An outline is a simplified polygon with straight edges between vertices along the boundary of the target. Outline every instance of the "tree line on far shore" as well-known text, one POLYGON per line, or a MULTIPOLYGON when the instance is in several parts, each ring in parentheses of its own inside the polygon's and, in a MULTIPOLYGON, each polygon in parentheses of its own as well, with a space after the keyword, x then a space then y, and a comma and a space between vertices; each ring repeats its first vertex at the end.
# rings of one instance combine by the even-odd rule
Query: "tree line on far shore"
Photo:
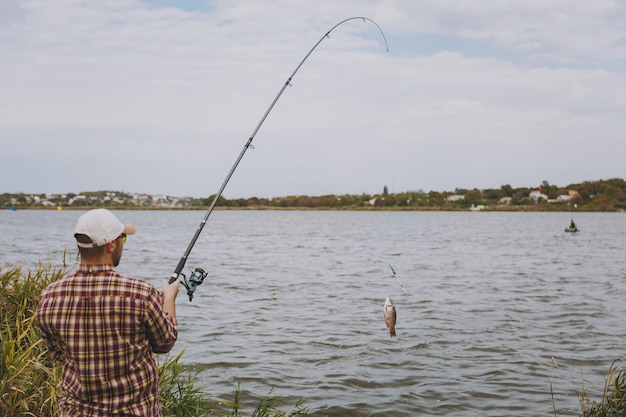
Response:
MULTIPOLYGON (((626 181, 618 177, 606 180, 586 181, 582 183, 558 186, 545 181, 537 187, 514 188, 509 185, 503 185, 497 189, 456 189, 452 191, 436 192, 409 191, 390 194, 386 185, 381 192, 376 194, 307 196, 301 195, 267 198, 256 197, 228 199, 221 196, 216 203, 216 208, 245 209, 343 209, 359 210, 363 209, 394 210, 510 210, 549 211, 626 211, 626 181)), ((114 191, 91 191, 78 194, 73 193, 54 195, 18 194, 0 193, 0 208, 68 208, 105 207, 135 209, 200 209, 208 207, 214 199, 214 195, 204 198, 153 196, 114 191)))
MULTIPOLYGON (((563 187, 552 185, 545 181, 538 187, 514 188, 506 184, 497 189, 457 189, 453 191, 441 192, 432 191, 428 192, 409 191, 398 193, 389 193, 386 185, 380 194, 305 196, 307 195, 290 196, 267 199, 254 197, 228 200, 220 196, 215 207, 241 208, 260 207, 278 208, 347 209, 377 208, 382 209, 430 210, 467 210, 473 208, 484 210, 530 210, 553 211, 573 210, 586 211, 626 211, 626 182, 622 179, 614 179, 584 182, 563 187), (533 197, 533 190, 538 197, 533 197), (559 196, 566 196, 559 201, 559 196)), ((215 199, 213 194, 207 198, 194 201, 192 205, 207 206, 215 199)))

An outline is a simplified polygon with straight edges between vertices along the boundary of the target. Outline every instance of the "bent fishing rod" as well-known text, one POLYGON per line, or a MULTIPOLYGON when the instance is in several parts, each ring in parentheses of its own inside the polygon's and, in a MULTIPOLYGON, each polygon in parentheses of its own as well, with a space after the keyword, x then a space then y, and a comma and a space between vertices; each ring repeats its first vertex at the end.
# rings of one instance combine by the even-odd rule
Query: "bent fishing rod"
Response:
POLYGON ((248 139, 211 203, 204 217, 198 226, 188 246, 171 276, 168 282, 172 284, 181 276, 184 278, 181 282, 186 288, 190 301, 192 301, 194 291, 204 280, 208 273, 203 268, 195 268, 188 280, 182 272, 188 257, 208 220, 218 200, 247 150, 249 149, 254 138, 276 103, 288 86, 291 86, 292 79, 313 52, 325 38, 329 38, 330 33, 339 26, 346 22, 357 19, 373 23, 379 30, 385 43, 386 50, 389 50, 385 36, 382 30, 377 23, 366 17, 350 17, 338 23, 322 36, 318 41, 305 56, 285 82, 265 112, 248 139))

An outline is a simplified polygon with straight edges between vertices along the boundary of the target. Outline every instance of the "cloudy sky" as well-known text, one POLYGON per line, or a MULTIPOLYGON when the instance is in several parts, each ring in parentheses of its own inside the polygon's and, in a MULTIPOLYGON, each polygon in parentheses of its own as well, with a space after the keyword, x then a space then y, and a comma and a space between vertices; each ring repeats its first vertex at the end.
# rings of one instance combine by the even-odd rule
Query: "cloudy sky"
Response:
POLYGON ((261 118, 297 66, 319 40, 323 39, 294 77, 259 130, 224 192, 226 198, 369 193, 414 190, 452 191, 456 188, 534 187, 543 181, 562 186, 578 182, 626 176, 626 1, 622 0, 340 0, 217 0, 0 0, 0 192, 55 193, 109 190, 201 197, 216 193, 261 118), (378 24, 365 20, 348 20, 323 37, 337 23, 354 16, 365 16, 378 24))

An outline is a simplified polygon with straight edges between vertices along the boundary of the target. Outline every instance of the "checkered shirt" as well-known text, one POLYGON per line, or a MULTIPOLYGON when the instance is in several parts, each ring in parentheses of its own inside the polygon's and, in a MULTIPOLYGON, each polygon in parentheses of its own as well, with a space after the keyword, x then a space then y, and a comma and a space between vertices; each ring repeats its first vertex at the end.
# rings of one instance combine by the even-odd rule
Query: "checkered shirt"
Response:
POLYGON ((159 390, 159 380, 153 353, 167 353, 173 346, 177 337, 177 321, 163 310, 162 295, 148 282, 119 275, 110 264, 94 266, 80 266, 77 271, 48 286, 41 294, 35 318, 49 351, 62 366, 59 400, 61 416, 76 416, 95 417, 116 415, 125 416, 158 417, 163 416, 158 402, 159 390))

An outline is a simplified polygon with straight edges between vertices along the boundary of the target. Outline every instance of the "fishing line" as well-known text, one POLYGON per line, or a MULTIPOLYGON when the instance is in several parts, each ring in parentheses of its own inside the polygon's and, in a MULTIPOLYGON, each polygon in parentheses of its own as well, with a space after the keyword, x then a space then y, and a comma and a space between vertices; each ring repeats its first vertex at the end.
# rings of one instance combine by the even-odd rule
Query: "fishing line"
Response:
POLYGON ((393 274, 393 275, 401 286, 405 296, 409 296, 409 294, 400 280, 391 264, 388 264, 393 274))
POLYGON ((247 150, 252 147, 251 143, 262 125, 287 86, 291 86, 292 79, 307 59, 324 39, 329 38, 330 33, 339 26, 346 22, 357 19, 373 23, 379 30, 385 43, 386 51, 389 51, 387 42, 384 33, 377 23, 366 17, 357 16, 348 18, 338 23, 322 36, 319 40, 304 57, 283 85, 276 96, 273 100, 248 139, 211 203, 204 217, 198 226, 188 246, 171 276, 169 280, 170 285, 182 275, 183 278, 182 283, 187 289, 187 293, 191 302, 193 297, 193 293, 202 282, 207 275, 207 272, 201 268, 195 268, 188 280, 182 272, 188 257, 205 225, 217 202, 222 193, 247 150))

